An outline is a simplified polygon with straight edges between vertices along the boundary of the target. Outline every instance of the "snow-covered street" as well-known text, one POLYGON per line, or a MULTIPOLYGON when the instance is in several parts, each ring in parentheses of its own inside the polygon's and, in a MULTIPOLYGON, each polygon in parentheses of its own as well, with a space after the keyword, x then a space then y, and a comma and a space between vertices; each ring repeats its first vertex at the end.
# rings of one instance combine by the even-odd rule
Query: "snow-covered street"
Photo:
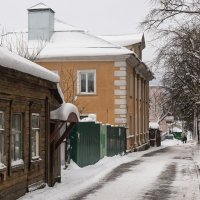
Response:
POLYGON ((79 168, 76 164, 72 162, 68 169, 63 171, 61 184, 57 184, 52 188, 46 187, 46 188, 29 193, 19 200, 32 199, 49 199, 69 199, 67 200, 84 199, 91 200, 95 199, 99 200, 106 199, 120 199, 133 199, 137 200, 148 199, 178 199, 196 200, 200 199, 199 188, 199 181, 195 163, 194 159, 194 143, 183 144, 178 141, 177 140, 163 142, 161 147, 155 147, 145 151, 132 153, 125 156, 117 156, 110 158, 104 158, 94 165, 82 168, 79 168))

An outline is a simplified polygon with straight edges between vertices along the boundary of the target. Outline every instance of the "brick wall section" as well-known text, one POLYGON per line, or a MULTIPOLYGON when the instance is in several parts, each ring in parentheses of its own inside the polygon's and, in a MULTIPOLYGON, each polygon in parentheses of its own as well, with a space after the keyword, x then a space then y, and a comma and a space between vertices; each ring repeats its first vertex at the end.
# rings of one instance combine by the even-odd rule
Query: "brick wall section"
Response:
POLYGON ((114 72, 114 112, 115 124, 118 125, 122 125, 126 126, 127 124, 127 84, 127 71, 126 62, 115 62, 114 65, 115 65, 114 72))

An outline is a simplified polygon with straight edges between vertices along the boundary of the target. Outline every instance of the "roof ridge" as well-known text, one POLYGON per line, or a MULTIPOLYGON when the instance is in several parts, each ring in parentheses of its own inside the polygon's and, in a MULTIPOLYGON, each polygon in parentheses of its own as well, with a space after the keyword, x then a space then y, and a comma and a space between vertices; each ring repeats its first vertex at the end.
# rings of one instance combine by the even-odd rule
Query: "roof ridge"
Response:
POLYGON ((32 5, 29 9, 28 7, 28 10, 42 10, 45 9, 43 10, 47 9, 50 10, 54 12, 52 8, 51 8, 45 4, 41 2, 37 4, 33 6, 32 5))

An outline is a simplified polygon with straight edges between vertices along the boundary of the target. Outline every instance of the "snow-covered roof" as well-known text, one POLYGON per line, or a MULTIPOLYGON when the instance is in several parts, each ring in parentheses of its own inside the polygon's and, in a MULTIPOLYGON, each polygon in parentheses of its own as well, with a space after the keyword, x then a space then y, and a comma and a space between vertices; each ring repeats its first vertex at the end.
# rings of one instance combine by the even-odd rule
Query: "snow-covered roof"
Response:
POLYGON ((63 102, 65 102, 65 100, 64 95, 60 86, 58 82, 57 84, 57 90, 63 102))
POLYGON ((18 71, 32 75, 43 79, 48 80, 52 82, 58 83, 60 79, 58 75, 37 64, 30 61, 24 58, 1 47, 0 48, 0 66, 7 68, 13 69, 18 71))
POLYGON ((149 129, 159 129, 159 124, 156 122, 150 122, 149 125, 149 129))
POLYGON ((81 32, 85 32, 86 30, 76 27, 60 20, 56 18, 55 17, 54 26, 54 31, 68 31, 72 32, 74 31, 78 32, 76 31, 81 32))
POLYGON ((123 35, 109 35, 99 36, 103 39, 111 42, 118 45, 125 47, 132 46, 130 45, 136 44, 142 42, 143 38, 143 34, 125 34, 123 35))
POLYGON ((50 116, 51 119, 56 120, 67 121, 70 114, 73 113, 76 115, 78 120, 79 120, 79 114, 78 110, 76 106, 70 103, 63 103, 59 108, 53 111, 51 111, 50 116))
POLYGON ((80 57, 91 56, 106 56, 125 55, 132 54, 133 52, 127 49, 111 43, 93 35, 89 34, 88 32, 75 29, 72 26, 72 31, 69 30, 65 31, 55 31, 52 36, 50 40, 46 45, 39 55, 38 59, 49 58, 75 57, 82 56, 80 57))
POLYGON ((54 12, 52 9, 43 3, 39 3, 29 8, 28 10, 44 10, 49 9, 53 11, 54 12))
MULTIPOLYGON (((131 50, 112 43, 101 38, 90 34, 84 30, 70 25, 57 19, 55 21, 55 29, 50 40, 44 44, 37 58, 39 59, 59 58, 76 57, 87 57, 106 56, 130 55, 134 53, 131 50)), ((42 42, 37 40, 28 41, 28 31, 24 29, 21 33, 20 31, 9 33, 3 36, 6 42, 9 41, 16 47, 20 40, 24 40, 28 45, 30 51, 37 50, 37 46, 42 42)))

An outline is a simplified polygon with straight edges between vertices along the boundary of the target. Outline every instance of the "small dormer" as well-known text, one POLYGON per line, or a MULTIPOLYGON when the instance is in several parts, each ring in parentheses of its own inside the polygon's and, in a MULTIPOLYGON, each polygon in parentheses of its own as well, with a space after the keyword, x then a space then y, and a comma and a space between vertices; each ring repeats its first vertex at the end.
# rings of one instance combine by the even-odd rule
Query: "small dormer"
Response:
POLYGON ((54 16, 55 12, 50 8, 44 4, 42 3, 40 3, 28 9, 28 39, 31 40, 42 40, 49 41, 53 33, 54 29, 54 16))
POLYGON ((145 47, 145 42, 144 33, 141 38, 138 42, 134 43, 133 44, 129 46, 129 49, 135 52, 140 59, 142 60, 142 52, 145 47))

